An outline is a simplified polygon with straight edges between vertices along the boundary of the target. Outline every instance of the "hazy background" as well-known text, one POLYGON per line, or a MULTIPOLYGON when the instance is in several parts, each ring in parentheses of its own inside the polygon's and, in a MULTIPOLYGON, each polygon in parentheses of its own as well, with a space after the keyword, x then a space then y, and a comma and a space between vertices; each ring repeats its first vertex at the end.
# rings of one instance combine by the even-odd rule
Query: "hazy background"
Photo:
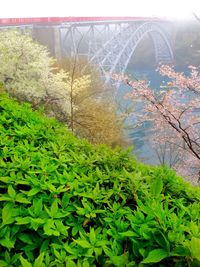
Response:
POLYGON ((1 1, 0 18, 13 17, 27 17, 50 16, 155 16, 164 17, 177 20, 187 20, 192 18, 192 12, 200 13, 200 0, 128 0, 119 1, 113 0, 83 0, 85 1, 79 0, 41 0, 7 0, 5 1, 1 1))

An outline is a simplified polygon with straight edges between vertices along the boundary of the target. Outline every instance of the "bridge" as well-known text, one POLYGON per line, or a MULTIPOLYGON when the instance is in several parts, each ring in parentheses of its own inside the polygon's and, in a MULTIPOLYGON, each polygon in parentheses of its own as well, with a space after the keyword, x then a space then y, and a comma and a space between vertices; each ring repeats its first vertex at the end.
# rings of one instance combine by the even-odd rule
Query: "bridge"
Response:
POLYGON ((48 46, 52 54, 57 57, 66 56, 71 56, 80 55, 86 57, 90 63, 97 65, 101 71, 106 83, 110 81, 111 73, 124 73, 136 49, 142 41, 145 36, 150 36, 154 45, 155 57, 157 64, 169 64, 173 63, 173 53, 168 30, 167 29, 168 22, 159 18, 135 17, 52 17, 48 18, 16 18, 0 19, 0 28, 11 28, 16 27, 24 30, 31 29, 33 38, 48 46))

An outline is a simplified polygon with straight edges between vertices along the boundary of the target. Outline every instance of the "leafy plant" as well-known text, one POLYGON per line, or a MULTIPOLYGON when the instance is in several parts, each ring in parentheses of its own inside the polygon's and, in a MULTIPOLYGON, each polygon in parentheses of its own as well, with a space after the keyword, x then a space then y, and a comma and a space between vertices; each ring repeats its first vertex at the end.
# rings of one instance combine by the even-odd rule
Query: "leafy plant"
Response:
POLYGON ((92 266, 199 266, 199 245, 200 233, 199 229, 200 197, 199 189, 185 182, 171 170, 165 167, 152 167, 139 163, 127 153, 118 149, 112 150, 105 146, 93 146, 84 140, 77 139, 60 123, 52 119, 47 118, 38 111, 32 112, 29 104, 20 105, 5 94, 1 92, 0 97, 0 226, 0 266, 26 267, 77 266, 83 267, 92 266))

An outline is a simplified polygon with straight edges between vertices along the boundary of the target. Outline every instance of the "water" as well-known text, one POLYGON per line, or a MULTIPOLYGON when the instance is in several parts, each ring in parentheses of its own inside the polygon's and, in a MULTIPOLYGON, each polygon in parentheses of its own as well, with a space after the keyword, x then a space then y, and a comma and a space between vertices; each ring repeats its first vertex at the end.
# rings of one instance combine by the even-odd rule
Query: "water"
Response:
MULTIPOLYGON (((141 126, 135 129, 130 128, 136 124, 135 118, 131 115, 126 123, 130 129, 126 130, 129 137, 134 147, 133 154, 140 160, 146 163, 151 164, 159 164, 159 162, 154 149, 149 141, 151 126, 150 122, 146 122, 141 126)), ((150 87, 154 90, 160 90, 160 85, 164 82, 168 81, 166 77, 161 76, 156 70, 143 70, 129 69, 126 73, 131 77, 136 78, 140 80, 146 80, 150 83, 150 87)), ((131 88, 127 86, 122 84, 119 89, 118 94, 118 98, 121 102, 124 107, 130 107, 136 104, 129 100, 125 100, 124 97, 128 92, 131 92, 131 88)), ((137 113, 142 109, 142 103, 137 104, 137 113)))

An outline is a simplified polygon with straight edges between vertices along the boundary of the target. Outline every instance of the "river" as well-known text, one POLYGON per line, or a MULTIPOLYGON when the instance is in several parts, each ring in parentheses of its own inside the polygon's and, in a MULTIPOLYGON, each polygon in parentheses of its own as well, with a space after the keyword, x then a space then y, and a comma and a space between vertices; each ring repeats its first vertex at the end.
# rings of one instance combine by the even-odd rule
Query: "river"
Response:
MULTIPOLYGON (((127 133, 128 137, 133 145, 133 154, 141 161, 150 164, 159 164, 159 162, 155 152, 151 145, 149 141, 150 129, 151 126, 150 123, 146 123, 139 127, 135 129, 131 129, 132 125, 134 127, 135 123, 134 116, 130 116, 130 117, 127 123, 129 129, 126 130, 126 135, 127 133)), ((160 75, 158 71, 151 69, 128 69, 126 72, 129 76, 135 78, 143 80, 146 80, 150 82, 150 87, 154 90, 160 90, 160 84, 164 81, 168 81, 164 77, 160 75)), ((124 106, 132 107, 130 106, 135 104, 128 100, 124 100, 124 96, 129 92, 131 91, 131 88, 127 86, 122 84, 119 89, 118 92, 118 97, 124 106)))

